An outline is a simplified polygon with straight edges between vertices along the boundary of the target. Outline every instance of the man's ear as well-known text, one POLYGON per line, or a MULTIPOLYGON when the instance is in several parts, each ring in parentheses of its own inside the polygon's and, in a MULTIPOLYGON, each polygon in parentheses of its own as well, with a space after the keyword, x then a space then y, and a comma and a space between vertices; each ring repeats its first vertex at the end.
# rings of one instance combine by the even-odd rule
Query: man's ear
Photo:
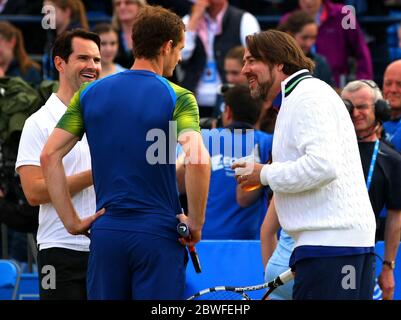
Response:
POLYGON ((278 71, 282 72, 284 65, 285 64, 278 64, 277 67, 278 71))
POLYGON ((227 104, 225 104, 224 110, 224 114, 225 120, 229 123, 231 123, 233 121, 233 117, 232 108, 227 104))
POLYGON ((60 72, 64 71, 66 62, 59 56, 56 56, 54 59, 54 64, 57 71, 60 72))
POLYGON ((173 42, 172 40, 168 40, 170 41, 166 41, 163 45, 162 50, 164 55, 168 54, 172 50, 173 42))

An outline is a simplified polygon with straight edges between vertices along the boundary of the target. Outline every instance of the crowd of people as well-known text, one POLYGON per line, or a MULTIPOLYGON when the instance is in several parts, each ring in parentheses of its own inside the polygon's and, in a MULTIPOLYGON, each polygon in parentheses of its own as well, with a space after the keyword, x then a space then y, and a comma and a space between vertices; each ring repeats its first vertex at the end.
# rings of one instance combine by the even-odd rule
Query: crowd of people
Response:
MULTIPOLYGON (((22 239, 27 230, 37 235, 39 276, 42 267, 49 264, 58 268, 57 290, 40 289, 40 299, 184 299, 186 252, 183 245, 194 245, 201 239, 260 239, 266 282, 291 267, 296 278, 272 294, 273 299, 372 299, 375 284, 374 247, 376 241, 385 241, 382 272, 377 280, 383 299, 392 299, 395 287, 394 270, 401 234, 401 59, 389 63, 383 74, 383 93, 373 80, 373 62, 364 34, 356 19, 353 27, 345 29, 343 6, 354 1, 335 2, 330 0, 254 1, 257 5, 282 15, 276 30, 263 30, 248 2, 221 0, 164 1, 128 0, 99 1, 98 7, 81 0, 45 0, 42 4, 56 8, 56 29, 46 31, 46 42, 40 63, 33 61, 26 52, 23 33, 9 22, 0 21, 0 143, 0 222, 8 223, 11 243, 23 243, 10 252, 11 257, 24 262, 19 251, 26 251, 22 239), (347 291, 341 285, 343 265, 355 265, 358 290, 347 291), (109 22, 89 26, 87 13, 96 7, 112 17, 109 22), (192 235, 177 242, 176 224, 186 222, 192 235), (155 143, 155 128, 169 136, 155 143), (111 275, 107 270, 117 263, 121 272, 111 275), (175 123, 173 140, 169 134, 171 121, 175 123), (20 222, 10 221, 10 215, 23 217, 20 222), (19 192, 9 192, 11 179, 19 192), (39 210, 27 210, 27 203, 39 210), (319 270, 317 278, 310 269, 319 270), (171 139, 180 147, 171 146, 171 139), (154 290, 162 285, 166 290, 154 290)), ((0 13, 20 13, 11 1, 0 1, 0 13)))

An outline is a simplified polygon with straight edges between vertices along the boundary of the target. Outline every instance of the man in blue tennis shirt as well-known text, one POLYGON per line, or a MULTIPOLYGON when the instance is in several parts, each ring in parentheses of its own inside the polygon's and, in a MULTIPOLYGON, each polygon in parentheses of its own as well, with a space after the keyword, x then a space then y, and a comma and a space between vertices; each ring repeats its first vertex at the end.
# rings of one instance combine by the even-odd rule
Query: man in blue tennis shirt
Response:
POLYGON ((188 223, 192 237, 184 241, 191 246, 200 240, 210 176, 209 158, 201 140, 198 109, 194 96, 188 91, 166 80, 162 75, 171 76, 176 65, 181 58, 180 53, 184 43, 184 26, 179 17, 170 11, 159 7, 144 7, 136 20, 132 33, 135 62, 132 69, 103 79, 92 84, 83 85, 73 98, 67 111, 50 137, 41 155, 41 162, 52 201, 67 230, 72 234, 86 233, 92 222, 90 254, 88 272, 88 299, 183 299, 185 282, 186 252, 183 246, 179 243, 176 228, 178 221, 176 216, 181 210, 176 187, 175 164, 166 162, 171 158, 169 152, 175 153, 175 146, 168 145, 169 139, 161 136, 168 137, 170 122, 175 121, 178 140, 182 145, 187 157, 188 164, 186 182, 188 198, 188 218, 180 214, 179 219, 188 223), (65 176, 62 166, 62 158, 80 138, 86 132, 92 159, 92 171, 97 200, 97 213, 85 220, 79 220, 65 186, 65 176), (153 136, 157 133, 160 147, 152 156, 153 136), (166 160, 154 163, 160 156, 166 160))

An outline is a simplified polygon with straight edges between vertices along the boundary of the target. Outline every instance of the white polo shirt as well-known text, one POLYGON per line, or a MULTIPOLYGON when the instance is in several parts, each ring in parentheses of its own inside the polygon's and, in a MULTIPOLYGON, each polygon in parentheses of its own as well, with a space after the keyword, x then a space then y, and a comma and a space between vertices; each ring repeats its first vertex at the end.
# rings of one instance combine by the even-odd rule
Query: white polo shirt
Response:
MULTIPOLYGON (((27 165, 40 166, 40 154, 48 138, 67 108, 57 96, 53 93, 44 106, 26 120, 21 136, 16 164, 16 169, 22 166, 27 165)), ((80 251, 89 251, 89 247, 90 239, 82 235, 75 236, 68 233, 60 219, 54 207, 49 203, 40 205, 39 216, 39 226, 37 236, 37 241, 40 246, 40 250, 56 247, 80 251)), ((88 144, 85 135, 74 147, 64 158, 63 163, 66 175, 69 176, 91 169, 91 162, 88 144)), ((80 217, 88 216, 96 212, 95 194, 93 185, 76 194, 72 199, 75 208, 80 217)))

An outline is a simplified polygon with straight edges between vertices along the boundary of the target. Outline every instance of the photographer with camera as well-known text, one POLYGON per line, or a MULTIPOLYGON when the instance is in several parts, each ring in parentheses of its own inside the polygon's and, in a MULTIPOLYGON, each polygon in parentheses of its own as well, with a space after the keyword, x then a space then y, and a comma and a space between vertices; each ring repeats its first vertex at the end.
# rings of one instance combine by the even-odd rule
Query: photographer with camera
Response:
POLYGON ((400 241, 401 229, 401 155, 389 146, 380 141, 381 123, 390 119, 391 108, 383 98, 380 90, 374 82, 369 80, 359 80, 348 83, 344 88, 341 95, 350 114, 355 128, 364 173, 371 203, 376 217, 377 227, 376 240, 380 240, 379 231, 383 226, 384 221, 379 220, 380 213, 384 206, 388 212, 385 222, 384 232, 385 250, 382 270, 378 280, 380 288, 383 292, 383 299, 393 299, 395 284, 394 276, 395 262, 400 241))

